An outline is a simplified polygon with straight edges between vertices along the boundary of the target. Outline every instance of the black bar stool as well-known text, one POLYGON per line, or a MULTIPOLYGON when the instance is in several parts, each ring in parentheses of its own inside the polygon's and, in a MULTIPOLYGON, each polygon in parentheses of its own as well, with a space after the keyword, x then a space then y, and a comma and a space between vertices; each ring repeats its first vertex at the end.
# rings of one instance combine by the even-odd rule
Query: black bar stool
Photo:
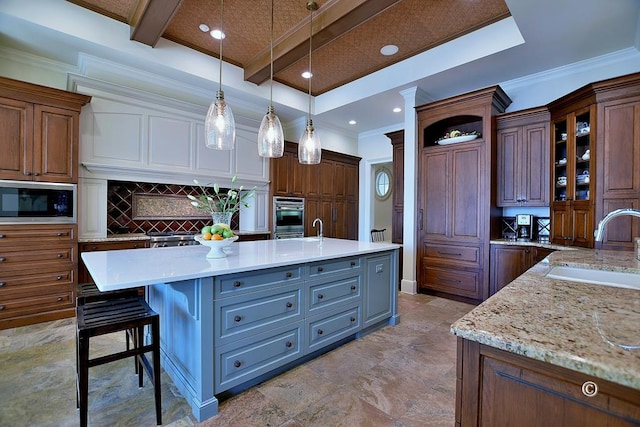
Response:
POLYGON ((87 295, 78 297, 76 310, 77 316, 77 404, 80 410, 80 426, 87 426, 88 392, 88 371, 90 367, 96 366, 129 357, 134 357, 137 369, 139 387, 143 386, 143 370, 146 370, 153 383, 157 425, 162 424, 161 403, 159 332, 159 315, 153 311, 141 297, 117 292, 108 295, 87 295), (90 338, 120 331, 127 331, 127 350, 95 358, 89 360, 89 348, 90 338), (151 344, 144 344, 144 327, 149 325, 151 334, 151 344), (145 356, 146 352, 152 352, 153 367, 145 356), (133 348, 129 348, 129 338, 134 340, 133 348))

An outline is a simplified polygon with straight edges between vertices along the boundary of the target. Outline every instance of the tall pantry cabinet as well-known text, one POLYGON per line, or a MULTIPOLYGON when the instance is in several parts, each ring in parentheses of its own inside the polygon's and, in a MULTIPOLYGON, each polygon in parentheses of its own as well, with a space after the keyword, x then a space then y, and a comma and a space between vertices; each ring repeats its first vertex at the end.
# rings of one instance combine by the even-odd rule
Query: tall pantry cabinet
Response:
POLYGON ((494 116, 505 111, 511 100, 498 85, 466 94, 417 107, 419 156, 418 175, 418 246, 417 250, 418 286, 420 290, 469 302, 477 303, 487 298, 489 293, 489 252, 490 230, 497 230, 501 212, 496 208, 492 188, 496 152, 494 116), (458 131, 468 138, 442 139, 453 130, 458 131))
MULTIPOLYGON (((79 117, 81 108, 90 101, 91 97, 79 94, 0 77, 0 158, 0 180, 36 181, 62 183, 78 183, 78 151, 79 117)), ((0 226, 0 329, 8 328, 73 316, 75 312, 75 286, 77 282, 77 224, 58 224, 16 223, 1 221, 0 226)))

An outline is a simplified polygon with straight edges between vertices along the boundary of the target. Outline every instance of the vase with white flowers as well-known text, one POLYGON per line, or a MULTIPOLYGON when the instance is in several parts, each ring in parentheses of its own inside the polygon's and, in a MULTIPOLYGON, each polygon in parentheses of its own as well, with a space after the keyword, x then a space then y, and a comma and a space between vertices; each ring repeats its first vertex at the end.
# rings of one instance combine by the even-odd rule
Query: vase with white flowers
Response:
MULTIPOLYGON (((238 188, 232 188, 225 190, 221 190, 220 186, 215 182, 212 187, 210 184, 202 185, 198 180, 194 179, 193 181, 201 190, 200 196, 187 195, 192 205, 199 209, 206 210, 210 212, 214 224, 221 223, 226 224, 230 224, 232 215, 243 207, 249 207, 247 199, 253 197, 255 192, 255 185, 252 190, 247 191, 241 186, 238 188)), ((232 184, 237 181, 237 177, 233 175, 232 184)))

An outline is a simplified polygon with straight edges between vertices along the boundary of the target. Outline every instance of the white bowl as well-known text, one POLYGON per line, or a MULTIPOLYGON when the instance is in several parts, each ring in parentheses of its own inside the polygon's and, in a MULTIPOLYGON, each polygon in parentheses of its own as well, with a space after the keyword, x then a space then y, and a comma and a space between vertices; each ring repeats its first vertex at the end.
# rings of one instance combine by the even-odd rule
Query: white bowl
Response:
POLYGON ((234 236, 223 240, 204 240, 201 235, 197 235, 193 238, 201 244, 210 248, 209 253, 205 256, 208 258, 222 258, 228 255, 222 250, 238 239, 238 236, 234 236))

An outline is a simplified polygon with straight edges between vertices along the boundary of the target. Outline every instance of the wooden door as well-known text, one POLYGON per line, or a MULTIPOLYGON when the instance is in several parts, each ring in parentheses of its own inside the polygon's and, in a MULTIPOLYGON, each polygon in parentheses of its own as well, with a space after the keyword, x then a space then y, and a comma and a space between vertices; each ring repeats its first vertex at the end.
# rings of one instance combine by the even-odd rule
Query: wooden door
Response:
POLYGON ((484 197, 483 193, 484 189, 482 176, 483 172, 481 165, 483 154, 483 148, 479 144, 471 147, 452 150, 452 168, 449 172, 452 182, 451 216, 452 220, 450 234, 453 239, 460 241, 480 241, 483 234, 482 226, 484 214, 481 204, 484 197))
POLYGON ((520 160, 522 158, 521 147, 521 142, 522 134, 519 128, 515 127, 497 131, 497 206, 519 206, 523 197, 520 193, 520 181, 519 176, 524 172, 521 167, 520 160))
POLYGON ((521 170, 523 174, 520 183, 523 195, 525 200, 523 205, 531 207, 549 207, 549 180, 550 172, 549 168, 550 164, 549 145, 549 124, 546 122, 524 127, 523 131, 522 162, 521 170))
POLYGON ((320 167, 320 176, 319 181, 320 187, 321 197, 329 199, 329 198, 333 198, 336 190, 334 186, 336 181, 334 176, 335 170, 335 162, 328 160, 321 162, 320 167))
POLYGON ((77 183, 78 136, 79 132, 79 112, 43 105, 36 105, 34 111, 34 180, 53 182, 66 182, 77 183))
POLYGON ((551 242, 555 244, 563 245, 567 244, 567 240, 571 238, 572 234, 571 227, 571 218, 569 214, 569 202, 553 202, 551 209, 551 242))
POLYGON ((588 248, 593 248, 594 244, 594 235, 593 206, 587 201, 574 201, 572 204, 571 214, 572 234, 572 245, 588 248))
POLYGON ((423 240, 428 239, 445 239, 450 236, 449 229, 449 223, 451 188, 451 181, 449 168, 451 163, 449 151, 440 150, 435 152, 431 151, 424 154, 420 173, 421 180, 419 188, 421 189, 419 196, 421 200, 419 220, 421 220, 418 225, 423 240))
POLYGON ((503 245, 491 245, 490 296, 497 292, 505 286, 525 272, 529 267, 529 261, 530 249, 527 247, 503 245))
POLYGON ((0 98, 0 146, 2 153, 0 156, 0 179, 15 180, 31 180, 31 173, 33 169, 33 108, 31 104, 25 102, 4 98, 0 98))
POLYGON ((305 200, 305 230, 304 232, 305 236, 313 236, 317 235, 318 229, 312 226, 313 222, 316 218, 321 218, 321 208, 320 201, 316 198, 310 198, 306 197, 305 200))
POLYGON ((274 196, 288 196, 289 176, 289 165, 292 154, 286 151, 283 156, 284 157, 271 159, 270 166, 270 177, 273 188, 272 190, 274 196))

